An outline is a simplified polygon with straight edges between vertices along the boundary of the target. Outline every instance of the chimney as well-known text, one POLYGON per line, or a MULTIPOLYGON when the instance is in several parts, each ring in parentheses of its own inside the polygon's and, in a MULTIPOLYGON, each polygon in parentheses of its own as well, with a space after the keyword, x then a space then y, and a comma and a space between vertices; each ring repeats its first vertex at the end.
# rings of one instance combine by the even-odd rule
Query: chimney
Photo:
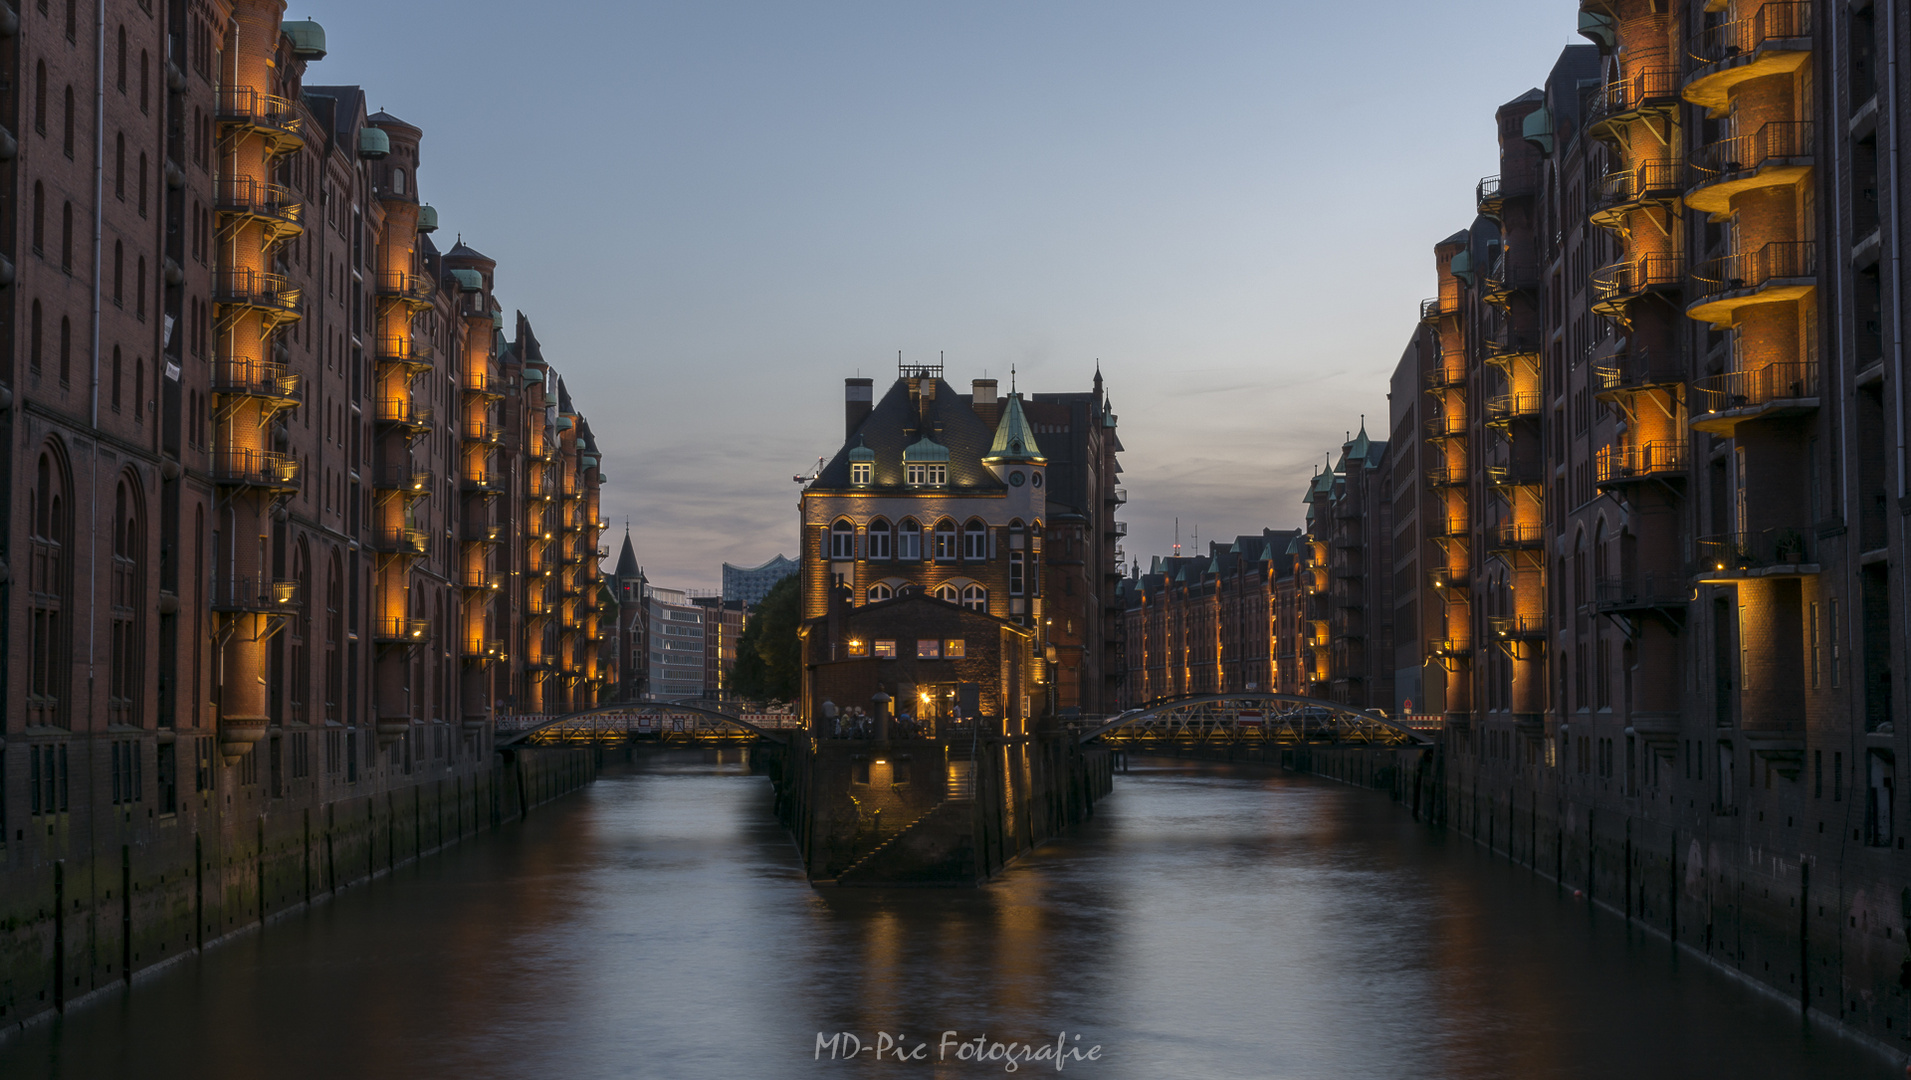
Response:
POLYGON ((983 422, 992 430, 998 425, 1000 416, 1000 404, 998 398, 998 381, 993 379, 978 379, 973 381, 972 405, 974 411, 983 422))
POLYGON ((845 432, 846 439, 854 435, 861 424, 873 410, 873 380, 868 378, 850 378, 845 380, 846 427, 845 432))

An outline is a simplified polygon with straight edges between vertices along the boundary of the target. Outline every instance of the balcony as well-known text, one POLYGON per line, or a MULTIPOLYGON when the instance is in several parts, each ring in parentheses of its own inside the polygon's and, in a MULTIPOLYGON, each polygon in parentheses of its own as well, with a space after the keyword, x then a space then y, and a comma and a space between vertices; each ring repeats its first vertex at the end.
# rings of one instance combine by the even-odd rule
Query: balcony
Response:
POLYGON ((438 282, 425 275, 407 272, 388 271, 377 275, 375 293, 381 299, 391 301, 422 310, 431 307, 439 291, 438 282))
POLYGON ((1816 282, 1816 244, 1811 241, 1775 241, 1751 252, 1705 261, 1692 270, 1693 298, 1686 311, 1689 317, 1723 328, 1732 324, 1737 309, 1752 305, 1796 300, 1813 292, 1816 282))
POLYGON ((501 440, 501 431, 487 422, 467 420, 462 426, 462 437, 466 442, 493 445, 498 444, 501 440))
POLYGON ((1629 446, 1607 446, 1599 449, 1596 459, 1596 487, 1603 491, 1655 480, 1684 481, 1689 462, 1688 448, 1684 443, 1662 441, 1629 446))
POLYGON ((395 365, 414 370, 425 370, 431 368, 435 352, 429 343, 413 341, 410 337, 389 337, 377 340, 374 347, 374 358, 377 363, 395 365))
POLYGON ((217 92, 215 119, 223 131, 260 136, 266 143, 270 155, 277 156, 294 151, 304 145, 300 135, 301 119, 296 105, 287 99, 258 92, 246 86, 222 86, 217 92))
POLYGON ((1539 276, 1537 264, 1529 260, 1510 259, 1503 255, 1484 275, 1481 299, 1487 303, 1502 307, 1508 305, 1515 293, 1536 291, 1539 284, 1539 276))
POLYGON ((1540 348, 1539 334, 1533 331, 1515 330, 1502 327, 1490 335, 1485 342, 1485 359, 1487 363, 1502 367, 1509 367, 1516 361, 1530 361, 1536 364, 1540 348))
POLYGON ((302 201, 287 188, 243 176, 225 176, 214 181, 214 210, 220 215, 260 224, 264 228, 270 241, 276 242, 302 234, 302 201))
POLYGON ((211 474, 219 484, 259 489, 269 492, 290 492, 299 489, 300 472, 298 459, 291 454, 243 448, 213 449, 211 456, 211 474))
POLYGON ((431 472, 415 470, 408 465, 384 465, 373 471, 373 490, 402 493, 413 500, 430 494, 433 478, 431 472))
POLYGON ((1427 390, 1434 392, 1443 392, 1450 389, 1463 388, 1466 384, 1466 375, 1463 369, 1443 364, 1426 372, 1425 380, 1427 390))
POLYGON ((1435 517, 1427 522, 1425 529, 1426 535, 1433 538, 1446 538, 1467 539, 1470 534, 1470 528, 1465 518, 1451 518, 1435 517))
POLYGON ((1542 465, 1537 459, 1520 459, 1487 465, 1485 470, 1490 483, 1498 487, 1536 486, 1543 483, 1542 465))
POLYGON ((1675 354, 1656 354, 1643 349, 1613 355, 1596 363, 1592 369, 1594 396, 1600 400, 1614 401, 1629 394, 1657 387, 1673 387, 1682 383, 1684 374, 1675 354))
POLYGON ((463 570, 460 575, 460 588, 472 592, 494 592, 502 588, 499 579, 489 571, 481 570, 463 570))
POLYGON ((1683 90, 1685 99, 1709 110, 1714 117, 1722 115, 1729 104, 1730 89, 1748 80, 1797 71, 1811 54, 1812 4, 1808 2, 1779 2, 1767 0, 1748 18, 1725 22, 1692 36, 1688 54, 1688 76, 1683 90))
POLYGON ((377 643, 399 645, 422 644, 430 638, 430 623, 428 619, 401 618, 392 617, 373 620, 372 636, 377 643))
POLYGON ((260 312, 268 331, 283 322, 298 318, 302 290, 282 275, 246 269, 227 268, 216 271, 212 302, 225 308, 260 312))
POLYGON ((1504 426, 1520 420, 1538 420, 1541 409, 1541 396, 1538 392, 1502 394, 1489 398, 1486 404, 1486 420, 1489 425, 1504 426))
POLYGON ((467 375, 461 387, 464 393, 488 399, 500 399, 506 396, 506 382, 483 372, 472 372, 467 375))
POLYGON ((1456 411, 1443 414, 1429 418, 1426 425, 1429 441, 1436 441, 1466 437, 1467 431, 1467 423, 1464 411, 1456 411))
POLYGON ((1599 139, 1620 144, 1625 142, 1626 127, 1631 123, 1645 118, 1676 113, 1681 103, 1679 95, 1680 72, 1670 66, 1641 69, 1607 84, 1593 100, 1586 120, 1588 133, 1599 139))
POLYGON ((463 646, 462 653, 464 659, 479 662, 501 661, 507 658, 504 641, 499 640, 482 640, 478 641, 466 641, 463 646))
POLYGON ((1626 307, 1634 300, 1651 293, 1677 291, 1683 287, 1685 268, 1683 257, 1667 254, 1646 254, 1637 259, 1608 265, 1594 272, 1591 279, 1595 300, 1593 307, 1594 313, 1621 320, 1625 318, 1626 307))
POLYGON ((1420 317, 1422 322, 1430 326, 1436 325, 1443 316, 1457 314, 1457 305, 1444 305, 1440 297, 1434 297, 1422 301, 1420 308, 1420 317))
POLYGON ((1761 531, 1698 537, 1694 577, 1701 583, 1728 584, 1747 579, 1804 577, 1820 572, 1815 557, 1815 542, 1809 530, 1781 528, 1761 531))
POLYGON ((374 420, 378 423, 396 426, 420 433, 429 429, 432 421, 432 409, 428 406, 420 405, 408 398, 386 398, 375 401, 374 420))
POLYGON ((211 375, 211 391, 216 394, 261 399, 274 409, 295 407, 302 401, 302 383, 300 375, 283 363, 243 359, 222 359, 214 362, 211 375))
POLYGON ((1544 526, 1537 524, 1502 523, 1493 524, 1487 528, 1487 540, 1489 552, 1500 553, 1541 550, 1544 546, 1544 526))
POLYGON ((1750 421, 1808 414, 1819 407, 1819 371, 1816 362, 1786 362, 1769 364, 1756 369, 1708 377, 1694 384, 1691 404, 1693 428, 1730 438, 1738 425, 1750 421))
POLYGON ((1543 640, 1548 633, 1545 615, 1527 614, 1490 617, 1488 621, 1489 631, 1497 640, 1543 640))
POLYGON ((1814 149, 1814 125, 1809 121, 1774 121, 1764 124, 1755 134, 1720 140, 1704 146, 1693 154, 1685 201, 1692 209, 1715 215, 1729 214, 1733 196, 1748 190, 1788 186, 1799 183, 1811 171, 1814 149))
POLYGON ((1445 593, 1470 588, 1470 584, 1464 575, 1446 567, 1441 567, 1428 570, 1428 584, 1431 589, 1445 593))
POLYGON ((426 531, 407 527, 388 527, 375 531, 371 544, 373 550, 383 554, 411 557, 419 557, 428 554, 431 538, 426 531))
POLYGON ((1654 160, 1639 163, 1636 167, 1610 172, 1603 177, 1595 193, 1590 221, 1613 232, 1625 232, 1627 215, 1642 208, 1676 204, 1684 186, 1681 170, 1675 162, 1668 160, 1654 160))
POLYGON ((468 527, 464 532, 462 538, 463 543, 482 545, 490 545, 503 542, 506 527, 495 524, 484 524, 476 526, 468 527))
POLYGON ((1127 492, 1123 488, 1118 487, 1109 489, 1106 498, 1106 502, 1111 505, 1125 505, 1128 500, 1127 492))
POLYGON ((480 472, 463 476, 461 480, 461 489, 464 493, 489 498, 500 494, 505 486, 502 474, 490 472, 480 472))
POLYGON ((280 612, 291 613, 301 605, 297 581, 276 579, 263 575, 240 575, 236 576, 214 576, 211 609, 221 612, 271 613, 280 612))
POLYGON ((1484 216, 1497 217, 1504 206, 1504 187, 1502 177, 1496 175, 1482 178, 1476 186, 1476 202, 1477 212, 1484 216))
POLYGON ((1646 573, 1630 577, 1600 579, 1595 584, 1595 607, 1601 614, 1627 614, 1657 611, 1682 613, 1694 592, 1688 579, 1646 573))

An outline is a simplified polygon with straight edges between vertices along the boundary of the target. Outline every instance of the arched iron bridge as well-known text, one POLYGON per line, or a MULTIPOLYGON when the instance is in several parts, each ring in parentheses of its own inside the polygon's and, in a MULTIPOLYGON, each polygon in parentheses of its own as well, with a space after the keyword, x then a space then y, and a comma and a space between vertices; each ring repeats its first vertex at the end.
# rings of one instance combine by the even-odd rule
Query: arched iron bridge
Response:
POLYGON ((1329 701, 1297 695, 1269 693, 1195 694, 1160 700, 1102 721, 1092 721, 1080 731, 1081 742, 1096 741, 1136 749, 1209 746, 1256 745, 1285 747, 1363 746, 1397 748, 1434 746, 1433 738, 1413 727, 1377 714, 1329 701))
POLYGON ((735 704, 685 700, 673 701, 641 700, 602 706, 546 720, 520 731, 499 734, 494 745, 500 749, 528 745, 572 745, 622 742, 638 738, 653 738, 664 743, 709 744, 746 744, 760 739, 786 743, 790 729, 763 726, 741 718, 753 709, 735 704))

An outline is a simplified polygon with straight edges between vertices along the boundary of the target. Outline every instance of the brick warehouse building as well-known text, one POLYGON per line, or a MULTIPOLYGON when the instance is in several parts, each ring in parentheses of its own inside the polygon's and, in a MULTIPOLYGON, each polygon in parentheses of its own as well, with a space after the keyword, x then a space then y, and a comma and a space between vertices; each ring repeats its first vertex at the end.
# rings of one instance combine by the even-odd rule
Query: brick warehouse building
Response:
MULTIPOLYGON (((1307 694, 1441 718, 1448 823, 1817 1012, 1882 1040, 1905 1035, 1906 993, 1898 984, 1911 924, 1900 764, 1911 754, 1903 691, 1911 600, 1906 594, 1905 293, 1897 275, 1911 231, 1899 220, 1907 12, 1879 2, 1584 0, 1577 29, 1592 43, 1564 50, 1545 82, 1498 109, 1499 171, 1475 188, 1479 217, 1432 248, 1436 284, 1390 382, 1388 443, 1351 530, 1317 501, 1344 488, 1345 463, 1313 481, 1307 530, 1295 545, 1294 593, 1334 602, 1303 611, 1300 648, 1279 605, 1268 603, 1267 654, 1314 654, 1307 694), (1356 596, 1391 622, 1391 649, 1332 617, 1342 597, 1356 596), (1365 546, 1360 558, 1339 557, 1337 539, 1365 546), (1376 662, 1391 663, 1391 692, 1377 682, 1376 662)), ((1149 689, 1192 689, 1158 674, 1187 656, 1207 665, 1223 639, 1229 559, 1169 560, 1129 583, 1130 657, 1149 689)), ((1262 550, 1267 594, 1278 597, 1282 573, 1262 550)))
POLYGON ((853 605, 876 604, 914 591, 1030 629, 1047 664, 1030 669, 1030 677, 1046 681, 1029 708, 1036 715, 1097 715, 1112 708, 1122 662, 1119 641, 1120 524, 1116 522, 1119 439, 1098 371, 1090 393, 1001 397, 995 380, 976 380, 969 395, 956 394, 937 365, 901 366, 898 379, 877 403, 871 379, 846 379, 845 445, 803 492, 802 615, 810 622, 827 616, 834 585, 845 586, 853 605))
POLYGON ((608 681, 597 665, 598 450, 521 315, 510 339, 492 293, 494 262, 461 243, 442 253, 431 239, 438 215, 418 200, 421 130, 385 113, 368 115, 360 89, 305 82, 326 46, 317 24, 281 21, 281 4, 112 0, 100 24, 93 5, 25 5, 0 42, 0 125, 9 151, 0 162, 0 310, 3 548, 0 793, 0 1020, 12 1021, 178 953, 310 890, 312 830, 337 831, 337 860, 384 864, 403 834, 420 844, 432 814, 474 821, 495 709, 554 713, 593 702, 608 681))

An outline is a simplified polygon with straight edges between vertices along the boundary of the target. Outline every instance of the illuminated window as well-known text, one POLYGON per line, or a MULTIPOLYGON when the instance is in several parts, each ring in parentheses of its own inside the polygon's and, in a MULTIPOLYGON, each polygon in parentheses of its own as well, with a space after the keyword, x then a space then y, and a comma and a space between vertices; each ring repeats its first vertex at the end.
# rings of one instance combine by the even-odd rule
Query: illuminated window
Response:
POLYGON ((854 557, 855 543, 855 528, 848 520, 839 520, 831 527, 830 542, 830 558, 835 559, 850 559, 854 557))
POLYGON ((867 592, 868 601, 872 603, 891 599, 894 594, 891 588, 885 584, 877 584, 870 587, 867 592))
POLYGON ((917 644, 917 659, 935 659, 940 658, 941 641, 937 639, 918 639, 917 644))
POLYGON ((869 653, 869 648, 868 643, 860 639, 852 639, 848 644, 848 655, 852 657, 866 657, 869 653))
POLYGON ((851 464, 851 480, 853 485, 864 486, 870 484, 872 479, 873 465, 867 462, 859 462, 851 464))
POLYGON ((910 463, 905 466, 907 483, 911 486, 941 486, 947 484, 947 466, 943 464, 910 463))
POLYGON ((873 644, 873 654, 876 658, 885 659, 895 659, 897 654, 896 642, 892 640, 875 640, 873 644))
POLYGON ((1025 592, 1025 554, 1018 550, 1010 553, 1009 591, 1011 596, 1022 596, 1025 592))
POLYGON ((896 542, 897 558, 904 561, 920 561, 922 557, 922 528, 913 518, 907 518, 902 521, 897 530, 896 542))
POLYGON ((867 558, 874 560, 889 560, 893 554, 893 534, 891 525, 884 519, 878 518, 869 524, 866 534, 866 544, 867 558))
POLYGON ((962 606, 970 610, 981 612, 987 612, 987 591, 981 586, 972 584, 963 589, 961 601, 962 606))
POLYGON ((954 560, 957 556, 957 539, 958 535, 955 523, 945 518, 935 526, 935 560, 940 561, 954 560))
POLYGON ((945 584, 937 588, 934 593, 935 598, 950 603, 960 603, 960 592, 956 586, 945 584))
POLYGON ((943 658, 950 659, 961 659, 966 657, 966 644, 964 639, 950 639, 944 642, 943 658))

